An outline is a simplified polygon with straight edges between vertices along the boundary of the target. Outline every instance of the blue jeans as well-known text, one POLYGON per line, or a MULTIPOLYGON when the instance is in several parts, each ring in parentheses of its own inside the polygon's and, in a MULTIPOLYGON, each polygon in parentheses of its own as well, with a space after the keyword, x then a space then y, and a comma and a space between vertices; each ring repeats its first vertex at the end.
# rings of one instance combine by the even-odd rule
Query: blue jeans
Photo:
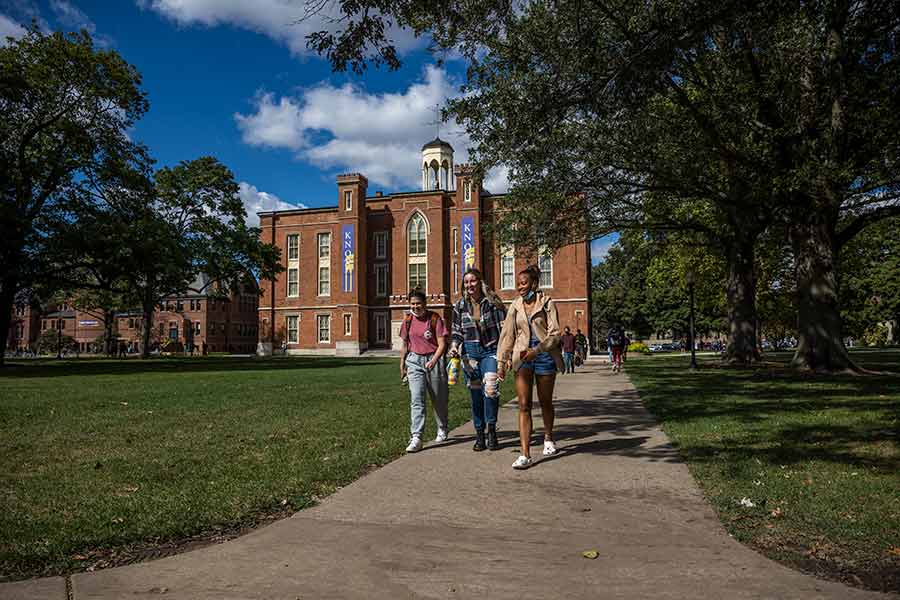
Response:
POLYGON ((464 354, 462 363, 465 379, 471 395, 472 403, 472 416, 476 430, 483 430, 486 425, 496 425, 499 406, 499 383, 497 379, 497 369, 496 348, 483 348, 479 342, 465 342, 464 347, 464 354))
POLYGON ((574 373, 574 353, 570 352, 563 352, 564 366, 564 373, 574 373))

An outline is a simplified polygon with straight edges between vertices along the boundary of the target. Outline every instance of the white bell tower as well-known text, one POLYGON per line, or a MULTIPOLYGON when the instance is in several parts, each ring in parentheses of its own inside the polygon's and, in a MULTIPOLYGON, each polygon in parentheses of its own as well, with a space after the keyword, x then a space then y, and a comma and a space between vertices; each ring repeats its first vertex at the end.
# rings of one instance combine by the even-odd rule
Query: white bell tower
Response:
POLYGON ((452 191, 455 186, 453 174, 453 147, 448 143, 438 137, 422 146, 422 189, 427 191, 434 190, 441 190, 452 191))

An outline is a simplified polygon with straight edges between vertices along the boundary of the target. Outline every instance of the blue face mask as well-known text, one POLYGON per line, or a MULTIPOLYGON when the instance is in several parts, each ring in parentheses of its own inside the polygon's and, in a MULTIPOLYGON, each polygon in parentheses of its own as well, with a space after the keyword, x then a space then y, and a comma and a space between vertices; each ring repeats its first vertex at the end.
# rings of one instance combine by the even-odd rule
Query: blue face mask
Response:
POLYGON ((523 299, 527 302, 529 302, 533 300, 536 294, 536 292, 532 289, 527 292, 523 297, 523 299))

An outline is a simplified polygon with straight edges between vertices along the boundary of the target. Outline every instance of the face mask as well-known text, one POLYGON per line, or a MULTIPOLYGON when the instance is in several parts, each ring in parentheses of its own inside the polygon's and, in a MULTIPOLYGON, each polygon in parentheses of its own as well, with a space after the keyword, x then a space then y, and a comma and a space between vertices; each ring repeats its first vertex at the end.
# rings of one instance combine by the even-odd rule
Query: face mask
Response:
POLYGON ((523 297, 523 299, 527 302, 529 302, 535 297, 536 293, 534 290, 529 290, 523 297))

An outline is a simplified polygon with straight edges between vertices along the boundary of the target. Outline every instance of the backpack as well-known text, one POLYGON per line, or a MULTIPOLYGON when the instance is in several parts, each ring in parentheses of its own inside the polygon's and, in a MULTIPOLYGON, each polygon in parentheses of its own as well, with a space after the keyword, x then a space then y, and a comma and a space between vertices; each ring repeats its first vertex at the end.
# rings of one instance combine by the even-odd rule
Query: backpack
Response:
POLYGON ((611 332, 609 337, 612 345, 617 347, 625 345, 625 338, 624 333, 618 329, 612 332, 611 332))
MULTIPOLYGON (((411 313, 407 313, 404 318, 403 324, 401 325, 400 334, 401 339, 409 345, 409 333, 413 316, 411 313)), ((439 316, 438 314, 432 311, 425 311, 430 315, 429 326, 429 330, 431 334, 431 339, 436 341, 436 327, 439 316)))

